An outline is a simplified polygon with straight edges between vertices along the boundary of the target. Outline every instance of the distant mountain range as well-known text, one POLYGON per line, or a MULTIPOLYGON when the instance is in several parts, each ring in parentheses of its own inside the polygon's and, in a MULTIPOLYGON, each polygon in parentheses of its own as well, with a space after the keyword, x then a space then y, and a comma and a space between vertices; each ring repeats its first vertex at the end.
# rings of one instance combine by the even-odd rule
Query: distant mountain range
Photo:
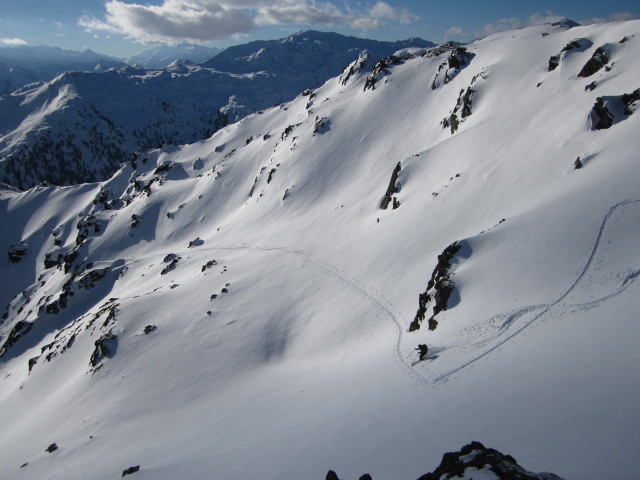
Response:
POLYGON ((48 82, 26 86, 0 98, 0 181, 22 188, 28 188, 44 181, 56 184, 71 184, 108 178, 132 153, 167 144, 177 145, 204 139, 228 123, 237 121, 248 114, 291 99, 306 89, 317 88, 328 79, 337 75, 363 51, 367 51, 372 62, 405 47, 429 47, 435 44, 419 39, 412 39, 400 42, 381 42, 307 30, 280 40, 257 42, 231 48, 202 64, 176 63, 163 69, 147 69, 128 67, 64 73, 48 82))
POLYGON ((181 45, 170 46, 166 45, 157 47, 127 58, 126 62, 131 65, 146 68, 165 68, 177 61, 184 61, 192 63, 201 63, 213 57, 222 51, 221 49, 189 44, 179 44, 181 45))

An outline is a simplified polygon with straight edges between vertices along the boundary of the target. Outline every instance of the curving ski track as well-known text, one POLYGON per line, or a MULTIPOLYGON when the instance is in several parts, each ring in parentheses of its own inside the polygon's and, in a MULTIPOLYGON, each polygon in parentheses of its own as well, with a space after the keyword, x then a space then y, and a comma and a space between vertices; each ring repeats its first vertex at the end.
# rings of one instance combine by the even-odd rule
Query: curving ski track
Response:
MULTIPOLYGON (((435 384, 443 381, 452 375, 462 370, 488 355, 512 339, 557 306, 574 291, 589 271, 599 249, 607 226, 612 216, 618 209, 631 205, 640 203, 640 200, 626 200, 618 203, 609 208, 602 220, 587 260, 575 279, 567 289, 554 301, 550 303, 529 305, 493 316, 491 320, 506 317, 498 331, 498 337, 509 330, 516 321, 525 315, 541 309, 536 315, 479 355, 448 372, 438 376, 428 375, 418 370, 405 356, 401 350, 405 332, 400 322, 392 311, 355 279, 349 278, 335 267, 311 255, 304 250, 281 246, 267 246, 251 245, 208 247, 200 250, 245 250, 269 252, 277 252, 297 256, 305 262, 327 275, 331 276, 373 304, 375 308, 392 322, 397 334, 395 349, 395 355, 402 366, 414 379, 423 384, 435 384)), ((581 308, 591 308, 618 295, 628 288, 640 275, 640 270, 631 273, 623 281, 619 290, 599 299, 584 303, 565 306, 581 308)), ((478 343, 481 345, 491 343, 491 339, 478 343)))
MULTIPOLYGON (((545 305, 534 305, 521 308, 510 313, 508 318, 499 331, 504 331, 516 320, 527 313, 539 308, 544 309, 506 337, 502 339, 490 348, 471 360, 450 371, 435 378, 434 383, 440 382, 447 379, 451 375, 464 369, 497 349, 513 338, 550 311, 553 308, 560 305, 565 298, 573 292, 583 279, 590 269, 601 244, 605 230, 613 214, 620 208, 630 205, 640 203, 640 200, 626 200, 618 203, 611 207, 604 216, 601 223, 590 253, 585 264, 572 284, 554 301, 545 305)), ((620 289, 616 292, 600 299, 584 304, 573 305, 580 308, 581 307, 598 304, 622 293, 640 275, 640 271, 627 276, 620 289)))

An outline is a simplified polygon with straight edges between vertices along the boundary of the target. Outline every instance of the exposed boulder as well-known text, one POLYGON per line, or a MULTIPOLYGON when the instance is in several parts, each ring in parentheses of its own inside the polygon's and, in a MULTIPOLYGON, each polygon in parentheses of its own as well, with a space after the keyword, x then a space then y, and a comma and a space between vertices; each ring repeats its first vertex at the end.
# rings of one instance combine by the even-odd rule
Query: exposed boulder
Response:
POLYGON ((164 275, 175 269, 177 265, 181 258, 177 255, 172 253, 167 255, 166 255, 164 259, 163 258, 163 263, 168 264, 161 270, 161 275, 164 275))
POLYGON ((386 191, 380 203, 380 209, 386 210, 393 199, 393 208, 395 209, 400 206, 400 202, 393 196, 400 191, 401 186, 398 182, 398 178, 402 167, 399 161, 392 172, 391 178, 386 191))
POLYGON ((140 466, 138 465, 136 465, 123 470, 122 475, 123 478, 124 476, 138 472, 140 470, 140 466))
POLYGON ((9 260, 13 263, 18 263, 27 252, 28 248, 28 244, 24 241, 20 241, 11 245, 8 250, 8 254, 9 260))
POLYGON ((56 443, 51 443, 44 452, 51 453, 55 451, 59 448, 56 443))
POLYGON ((607 107, 603 98, 602 97, 598 97, 592 109, 591 114, 592 124, 594 129, 597 130, 608 129, 613 125, 614 117, 610 110, 607 107))
POLYGON ((598 47, 591 57, 583 67, 579 73, 578 72, 578 77, 586 78, 596 73, 607 64, 609 63, 609 59, 603 47, 598 47))

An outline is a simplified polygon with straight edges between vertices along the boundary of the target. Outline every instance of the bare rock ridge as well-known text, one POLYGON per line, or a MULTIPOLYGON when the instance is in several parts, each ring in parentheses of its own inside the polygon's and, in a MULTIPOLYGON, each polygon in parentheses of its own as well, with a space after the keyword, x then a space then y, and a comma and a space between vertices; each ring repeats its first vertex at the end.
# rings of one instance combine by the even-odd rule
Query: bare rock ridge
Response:
POLYGON ((434 317, 440 312, 447 309, 449 299, 454 288, 451 279, 450 269, 452 260, 457 253, 461 250, 462 245, 456 241, 449 245, 438 257, 438 262, 427 285, 427 289, 423 293, 419 295, 419 306, 415 316, 409 327, 410 332, 418 330, 426 315, 428 303, 434 299, 433 314, 429 320, 429 329, 434 331, 437 326, 437 322, 434 317))
MULTIPOLYGON (((481 442, 474 441, 462 447, 461 451, 445 453, 439 466, 432 472, 421 476, 416 480, 446 480, 450 479, 469 480, 484 478, 490 478, 502 480, 563 480, 559 476, 548 472, 535 473, 525 470, 512 456, 504 454, 492 448, 487 448, 481 442)), ((326 480, 341 480, 336 473, 331 469, 326 476, 326 480)), ((373 480, 370 474, 363 474, 359 480, 373 480)))

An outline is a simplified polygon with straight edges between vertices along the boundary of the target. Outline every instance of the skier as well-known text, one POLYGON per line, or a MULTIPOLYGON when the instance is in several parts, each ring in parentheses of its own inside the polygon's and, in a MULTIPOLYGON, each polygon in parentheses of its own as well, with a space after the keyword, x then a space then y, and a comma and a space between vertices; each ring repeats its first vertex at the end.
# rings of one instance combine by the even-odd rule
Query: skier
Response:
POLYGON ((428 351, 428 348, 426 344, 419 344, 417 348, 415 350, 419 351, 419 361, 421 361, 425 359, 427 355, 428 351))

